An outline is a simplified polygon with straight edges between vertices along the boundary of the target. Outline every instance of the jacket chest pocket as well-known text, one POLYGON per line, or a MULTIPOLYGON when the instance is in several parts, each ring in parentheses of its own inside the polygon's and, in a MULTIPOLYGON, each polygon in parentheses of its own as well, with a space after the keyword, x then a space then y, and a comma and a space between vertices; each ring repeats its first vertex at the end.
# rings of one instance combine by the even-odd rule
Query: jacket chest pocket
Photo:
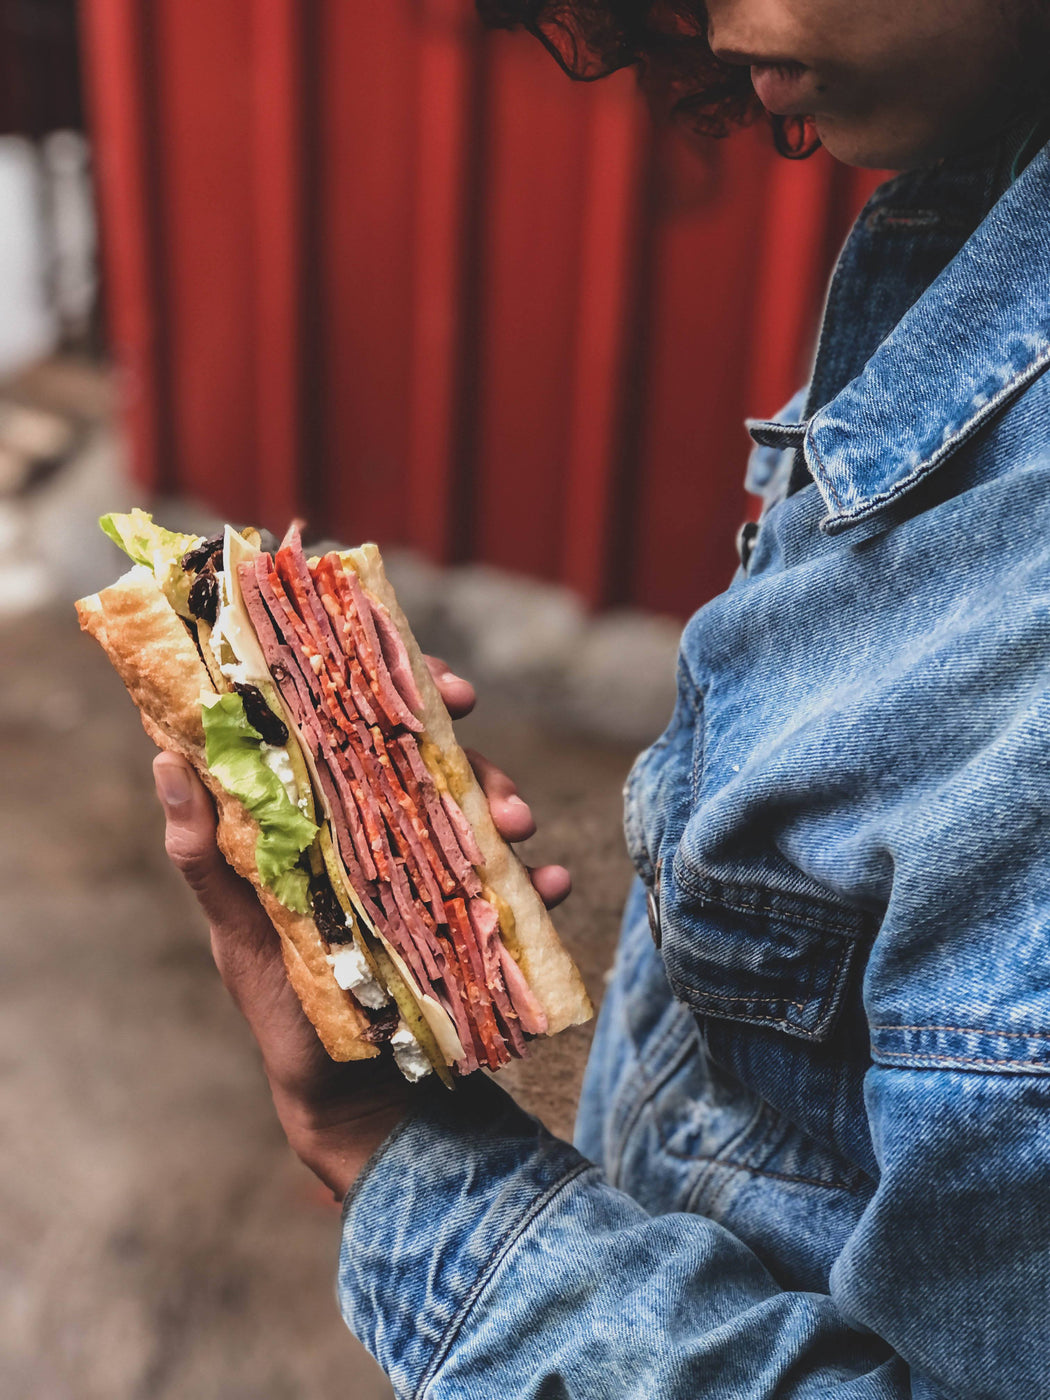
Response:
POLYGON ((662 864, 659 895, 663 958, 673 992, 699 1015, 774 1029, 813 1043, 826 1040, 833 1030, 869 931, 867 916, 823 901, 715 879, 690 869, 680 850, 673 861, 662 864))
POLYGON ((708 723, 706 691, 691 684, 683 667, 676 711, 666 732, 637 762, 626 788, 625 826, 629 850, 649 894, 650 922, 673 993, 699 1016, 774 1029, 809 1042, 822 1042, 831 1035, 855 971, 875 930, 872 916, 830 899, 819 885, 778 854, 772 832, 760 818, 738 827, 732 853, 723 842, 710 852, 703 794, 708 723))

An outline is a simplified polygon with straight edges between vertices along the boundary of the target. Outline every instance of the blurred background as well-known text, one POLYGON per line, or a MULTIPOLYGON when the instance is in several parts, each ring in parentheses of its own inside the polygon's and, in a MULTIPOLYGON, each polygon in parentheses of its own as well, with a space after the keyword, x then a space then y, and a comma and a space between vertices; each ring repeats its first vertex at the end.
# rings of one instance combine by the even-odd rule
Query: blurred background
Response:
MULTIPOLYGON (((619 792, 633 753, 660 730, 670 706, 680 621, 730 579, 736 527, 753 509, 740 488, 748 444, 742 418, 771 415, 805 378, 830 265, 874 179, 817 156, 801 165, 777 158, 764 127, 698 145, 651 124, 629 74, 573 86, 528 36, 482 33, 465 0, 0 0, 0 741, 7 799, 0 811, 0 1115, 0 1394, 20 1400, 269 1400, 390 1395, 337 1316, 332 1287, 339 1212, 282 1145, 251 1045, 213 975, 200 919, 164 859, 144 734, 104 656, 77 632, 70 603, 123 568, 93 522, 102 511, 144 503, 170 525, 203 529, 224 518, 282 528, 298 512, 328 539, 379 539, 420 640, 477 680, 482 699, 463 735, 517 777, 541 824, 525 856, 572 865, 577 891, 557 919, 598 1001, 629 876, 619 834, 619 792)), ((589 1036, 585 1028, 544 1047, 507 1082, 556 1131, 568 1134, 589 1036)))

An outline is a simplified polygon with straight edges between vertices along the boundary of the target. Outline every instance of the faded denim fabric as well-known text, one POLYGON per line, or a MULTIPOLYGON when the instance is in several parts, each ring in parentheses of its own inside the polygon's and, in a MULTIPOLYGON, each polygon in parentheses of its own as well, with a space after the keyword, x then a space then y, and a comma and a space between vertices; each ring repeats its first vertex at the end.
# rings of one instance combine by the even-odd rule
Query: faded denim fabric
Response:
POLYGON ((472 1085, 410 1119, 380 1151, 347 1203, 338 1282, 344 1317, 392 1377, 399 1396, 434 1400, 635 1397, 639 1400, 1047 1400, 1050 1378, 1050 378, 1050 153, 1045 148, 1006 191, 996 159, 904 176, 879 189, 857 223, 834 278, 811 386, 779 423, 755 424, 751 482, 768 493, 754 548, 728 591, 694 616, 682 637, 677 708, 666 732, 635 764, 626 792, 626 836, 638 874, 588 1068, 575 1148, 552 1139, 493 1085, 472 1085), (658 911, 656 948, 645 909, 648 893, 658 911))

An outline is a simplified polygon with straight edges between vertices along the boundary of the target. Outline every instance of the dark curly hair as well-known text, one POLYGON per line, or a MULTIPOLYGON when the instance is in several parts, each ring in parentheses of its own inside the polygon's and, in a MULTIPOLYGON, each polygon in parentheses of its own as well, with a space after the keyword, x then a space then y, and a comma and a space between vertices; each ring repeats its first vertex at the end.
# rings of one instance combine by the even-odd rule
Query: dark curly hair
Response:
MULTIPOLYGON (((475 0, 482 20, 491 27, 510 29, 523 27, 539 39, 567 74, 578 81, 593 81, 621 68, 636 66, 648 97, 660 114, 674 119, 702 136, 722 137, 738 126, 750 124, 765 114, 754 93, 747 68, 719 61, 707 44, 707 18, 703 0, 475 0)), ((804 158, 820 146, 811 125, 803 118, 771 117, 775 146, 785 157, 804 158)))
MULTIPOLYGON (((720 137, 763 116, 746 67, 724 63, 714 56, 707 42, 707 16, 704 0, 475 0, 483 22, 498 29, 524 27, 542 42, 566 73, 578 81, 593 81, 623 67, 636 67, 649 100, 660 115, 677 120, 699 135, 720 137)), ((1014 109, 1050 111, 1050 0, 1011 0, 1016 14, 1015 47, 1018 61, 1006 80, 1014 109)), ((774 142, 780 154, 797 159, 811 155, 820 145, 814 126, 807 118, 770 116, 774 142)))

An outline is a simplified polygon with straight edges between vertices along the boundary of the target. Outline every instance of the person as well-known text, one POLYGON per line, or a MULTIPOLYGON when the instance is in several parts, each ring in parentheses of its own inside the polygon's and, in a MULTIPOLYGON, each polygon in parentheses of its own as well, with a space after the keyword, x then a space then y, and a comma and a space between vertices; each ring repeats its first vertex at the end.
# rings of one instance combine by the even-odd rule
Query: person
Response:
MULTIPOLYGON (((265 916, 217 855, 206 794, 171 755, 156 760, 171 855, 201 899, 220 972, 257 1036, 282 1124, 294 1149, 346 1202, 338 1287, 344 1315, 406 1397, 856 1400, 1046 1400, 1050 1386, 1050 382, 1049 12, 1043 0, 714 0, 705 5, 505 2, 486 6, 496 23, 526 22, 570 69, 637 62, 652 90, 702 126, 749 119, 752 84, 795 154, 818 140, 839 160, 904 172, 879 187, 857 222, 833 276, 811 382, 776 421, 754 423, 749 482, 766 500, 730 589, 695 614, 682 636, 677 707, 665 733, 635 764, 626 792, 625 834, 638 872, 585 1080, 575 1146, 554 1139, 487 1080, 441 1096, 327 1062, 288 988, 265 916)), ((531 829, 510 780, 478 760, 497 822, 512 840, 531 829)), ((548 868, 535 878, 551 902, 566 893, 566 873, 548 868)), ((456 712, 470 705, 468 684, 443 676, 443 694, 456 712)))

